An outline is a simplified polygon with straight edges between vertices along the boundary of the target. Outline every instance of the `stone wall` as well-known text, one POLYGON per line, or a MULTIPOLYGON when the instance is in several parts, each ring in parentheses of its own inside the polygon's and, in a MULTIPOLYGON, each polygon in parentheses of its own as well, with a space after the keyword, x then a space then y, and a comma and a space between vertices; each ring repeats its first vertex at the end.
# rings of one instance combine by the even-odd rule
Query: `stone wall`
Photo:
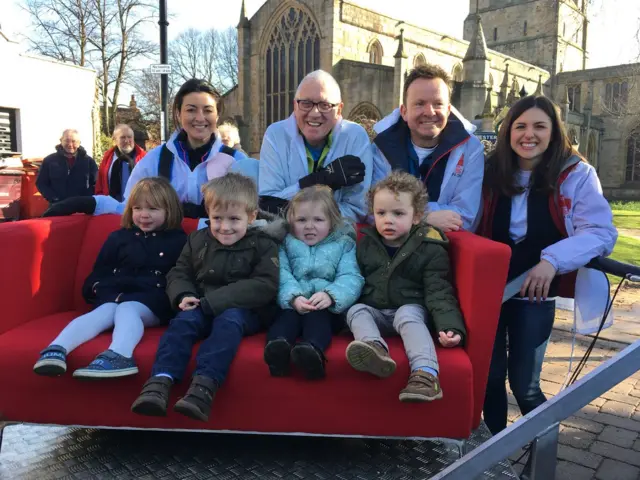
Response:
POLYGON ((580 104, 583 115, 590 93, 593 98, 592 116, 603 125, 599 140, 598 160, 597 164, 600 178, 604 188, 617 198, 630 198, 631 192, 635 192, 632 198, 640 198, 640 189, 638 185, 625 185, 625 176, 627 157, 627 140, 631 132, 640 126, 640 97, 638 93, 640 89, 640 64, 625 65, 562 73, 556 77, 558 86, 556 95, 556 99, 560 98, 566 86, 580 86, 580 104), (606 85, 609 83, 625 81, 629 84, 628 102, 625 107, 619 111, 612 110, 605 102, 606 85))
POLYGON ((376 106, 383 117, 398 106, 392 104, 389 92, 393 89, 394 71, 392 67, 348 60, 340 60, 334 68, 334 75, 341 88, 344 105, 343 116, 348 119, 352 111, 363 102, 368 102, 376 106))
MULTIPOLYGON (((583 68, 582 38, 584 17, 573 1, 561 0, 480 0, 479 11, 482 19, 488 47, 520 59, 524 59, 550 72, 554 72, 579 69, 583 68)), ((471 39, 474 24, 475 0, 471 0, 470 14, 465 21, 463 38, 467 40, 471 39)))

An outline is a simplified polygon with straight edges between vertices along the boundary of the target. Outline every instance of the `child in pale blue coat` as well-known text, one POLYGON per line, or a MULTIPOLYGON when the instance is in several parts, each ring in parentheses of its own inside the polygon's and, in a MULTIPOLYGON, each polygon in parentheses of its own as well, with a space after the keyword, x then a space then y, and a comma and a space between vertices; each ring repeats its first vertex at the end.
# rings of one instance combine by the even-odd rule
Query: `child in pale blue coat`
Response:
POLYGON ((352 226, 344 223, 338 206, 329 187, 320 184, 300 190, 290 202, 287 213, 290 231, 279 250, 280 274, 278 301, 281 311, 268 331, 264 357, 272 376, 288 376, 291 361, 309 379, 319 379, 325 376, 325 361, 324 352, 331 342, 333 327, 342 323, 341 314, 356 302, 360 295, 364 282, 356 260, 355 231, 352 226), (303 338, 296 344, 298 336, 303 338))

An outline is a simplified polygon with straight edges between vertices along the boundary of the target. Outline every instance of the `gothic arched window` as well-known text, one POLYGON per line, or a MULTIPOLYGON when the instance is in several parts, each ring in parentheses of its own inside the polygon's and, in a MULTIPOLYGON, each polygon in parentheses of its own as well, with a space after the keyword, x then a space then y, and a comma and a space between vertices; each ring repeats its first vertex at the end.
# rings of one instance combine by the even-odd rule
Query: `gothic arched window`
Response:
POLYGON ((379 109, 374 105, 368 102, 361 102, 351 110, 348 119, 363 126, 372 140, 375 136, 375 132, 373 130, 373 125, 380 120, 381 120, 382 116, 379 109))
POLYGON ((274 26, 268 41, 265 61, 266 125, 286 118, 292 113, 295 92, 299 83, 306 74, 318 69, 320 64, 320 32, 314 20, 305 12, 299 9, 292 7, 284 13, 280 19, 274 26))
POLYGON ((420 53, 414 57, 414 59, 413 66, 416 67, 423 65, 424 65, 427 63, 425 57, 422 53, 420 53))
POLYGON ((632 132, 627 141, 626 170, 625 177, 625 181, 630 182, 640 182, 640 126, 633 132, 632 132))
POLYGON ((383 51, 380 43, 378 40, 374 40, 369 47, 369 63, 378 65, 382 64, 383 51))

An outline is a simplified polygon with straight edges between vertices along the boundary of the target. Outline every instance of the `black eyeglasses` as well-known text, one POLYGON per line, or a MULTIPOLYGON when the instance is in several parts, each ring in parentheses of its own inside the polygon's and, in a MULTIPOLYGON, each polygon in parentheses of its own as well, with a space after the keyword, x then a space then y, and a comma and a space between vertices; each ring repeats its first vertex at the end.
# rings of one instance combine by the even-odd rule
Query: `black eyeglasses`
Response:
POLYGON ((318 112, 325 113, 329 112, 340 104, 336 103, 331 103, 322 101, 320 102, 314 102, 310 100, 302 99, 295 99, 296 102, 301 110, 307 112, 312 110, 316 105, 318 108, 318 112))

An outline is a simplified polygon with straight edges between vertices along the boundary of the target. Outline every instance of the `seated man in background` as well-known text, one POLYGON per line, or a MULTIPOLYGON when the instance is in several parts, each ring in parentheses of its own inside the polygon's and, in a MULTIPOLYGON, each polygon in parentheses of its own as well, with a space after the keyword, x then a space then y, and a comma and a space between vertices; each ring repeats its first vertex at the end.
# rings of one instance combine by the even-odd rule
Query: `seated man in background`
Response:
POLYGON ((119 201, 123 201, 123 194, 125 190, 128 179, 133 168, 146 154, 145 150, 143 149, 134 142, 134 132, 127 124, 119 124, 115 126, 112 137, 114 146, 106 151, 100 164, 98 172, 98 177, 95 190, 95 195, 109 195, 119 201))
POLYGON ((51 204, 56 203, 71 197, 93 196, 95 187, 98 167, 93 158, 88 155, 85 149, 81 146, 78 131, 74 129, 65 129, 60 139, 60 144, 56 146, 56 152, 45 157, 41 165, 36 182, 36 186, 44 198, 51 204))
POLYGON ((323 184, 331 187, 343 216, 357 222, 363 220, 366 215, 365 195, 371 185, 372 161, 369 137, 362 126, 343 119, 341 114, 343 106, 339 84, 328 72, 317 70, 307 75, 298 86, 293 104, 294 112, 290 117, 269 126, 265 133, 260 154, 259 169, 260 208, 274 212, 281 211, 299 190, 312 185, 323 184))

